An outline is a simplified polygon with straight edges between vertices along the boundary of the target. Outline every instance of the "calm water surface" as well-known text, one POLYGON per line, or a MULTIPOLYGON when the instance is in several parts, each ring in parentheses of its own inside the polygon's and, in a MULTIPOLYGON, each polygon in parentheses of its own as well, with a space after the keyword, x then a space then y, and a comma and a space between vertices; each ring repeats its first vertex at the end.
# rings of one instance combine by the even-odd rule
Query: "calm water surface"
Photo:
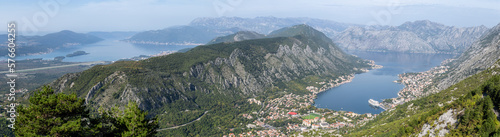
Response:
POLYGON ((364 59, 374 60, 376 64, 384 66, 382 69, 370 70, 370 72, 355 75, 355 78, 349 83, 344 84, 326 91, 319 94, 317 99, 315 99, 315 106, 321 108, 326 108, 334 110, 339 110, 350 111, 363 114, 368 113, 377 114, 383 111, 383 109, 378 109, 370 107, 368 101, 370 98, 378 101, 382 101, 382 99, 397 97, 397 93, 404 87, 402 84, 394 83, 393 81, 398 80, 398 75, 407 72, 419 72, 426 71, 433 67, 437 66, 444 60, 452 57, 455 55, 440 54, 423 54, 401 53, 387 53, 365 52, 353 52, 352 54, 364 59))
MULTIPOLYGON (((119 41, 119 40, 107 39, 93 44, 68 47, 60 49, 57 49, 52 52, 48 54, 39 55, 23 56, 16 57, 16 60, 28 59, 39 58, 43 58, 44 60, 51 59, 58 56, 65 56, 76 51, 84 51, 91 54, 66 58, 62 61, 69 62, 76 62, 99 61, 114 61, 122 59, 134 57, 142 55, 154 55, 162 52, 163 51, 175 51, 186 48, 191 48, 196 46, 174 45, 137 45, 119 41)), ((1 59, 6 59, 6 57, 2 57, 1 59)))

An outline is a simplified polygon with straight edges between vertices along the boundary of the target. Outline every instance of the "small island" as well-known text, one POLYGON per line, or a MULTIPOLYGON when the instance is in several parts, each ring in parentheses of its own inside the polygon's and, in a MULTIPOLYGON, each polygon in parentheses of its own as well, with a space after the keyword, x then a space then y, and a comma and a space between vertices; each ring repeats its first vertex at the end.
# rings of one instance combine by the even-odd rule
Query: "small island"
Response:
POLYGON ((90 54, 85 52, 85 51, 77 51, 71 54, 67 54, 66 57, 73 57, 78 56, 90 54))

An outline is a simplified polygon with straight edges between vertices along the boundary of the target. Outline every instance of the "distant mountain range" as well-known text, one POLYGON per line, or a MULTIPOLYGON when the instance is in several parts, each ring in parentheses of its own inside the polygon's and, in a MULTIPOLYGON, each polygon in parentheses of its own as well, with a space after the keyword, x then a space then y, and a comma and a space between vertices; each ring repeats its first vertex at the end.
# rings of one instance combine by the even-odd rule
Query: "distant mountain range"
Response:
POLYGON ((327 20, 308 18, 287 18, 265 17, 248 18, 230 17, 221 17, 219 18, 200 18, 194 19, 188 26, 172 27, 161 30, 148 31, 136 34, 132 38, 124 40, 132 43, 149 44, 176 45, 182 45, 186 44, 193 45, 200 45, 206 43, 213 43, 212 39, 218 37, 229 35, 241 31, 252 31, 266 35, 275 30, 281 28, 301 24, 306 24, 322 32, 345 50, 387 52, 430 53, 450 53, 454 54, 462 52, 488 30, 486 26, 468 27, 461 28, 448 26, 425 20, 411 22, 407 22, 399 26, 365 26, 356 24, 342 23, 327 20))
POLYGON ((332 38, 339 46, 346 50, 363 51, 392 52, 423 53, 460 53, 462 52, 488 30, 488 28, 484 26, 459 28, 447 26, 425 20, 421 20, 422 21, 407 22, 399 26, 395 26, 379 28, 367 27, 350 27, 332 38))
POLYGON ((221 28, 217 29, 213 29, 204 27, 194 26, 178 26, 176 27, 172 27, 161 30, 156 30, 141 32, 134 35, 130 38, 124 40, 124 41, 136 44, 142 44, 165 45, 200 45, 204 44, 208 42, 212 39, 218 36, 222 36, 231 34, 243 30, 238 28, 222 29, 221 28))
POLYGON ((215 29, 242 28, 240 29, 244 30, 253 31, 266 35, 275 30, 295 25, 302 24, 306 24, 325 34, 326 36, 331 37, 337 33, 342 31, 352 26, 363 26, 361 25, 346 23, 342 23, 329 20, 309 18, 305 17, 299 18, 288 18, 266 17, 247 18, 233 17, 219 17, 217 18, 198 18, 193 20, 188 26, 197 26, 215 29))
MULTIPOLYGON (((64 47, 74 46, 94 43, 102 40, 104 40, 100 38, 92 35, 77 33, 67 30, 62 31, 41 36, 16 36, 16 55, 24 55, 39 54, 48 53, 56 49, 64 47)), ((2 53, 6 53, 3 55, 7 55, 6 50, 7 43, 1 43, 0 47, 2 47, 2 53)), ((3 36, 8 37, 5 35, 0 35, 0 37, 3 36)))
POLYGON ((96 31, 92 31, 94 32, 89 32, 85 34, 96 36, 100 38, 107 39, 119 39, 117 40, 127 39, 140 32, 130 31, 116 31, 110 32, 96 31))
POLYGON ((221 17, 219 18, 198 18, 193 20, 189 25, 172 27, 160 30, 154 30, 142 32, 135 35, 131 38, 123 40, 128 42, 142 44, 173 45, 199 45, 208 43, 213 39, 217 37, 229 35, 241 31, 253 31, 262 34, 268 34, 273 31, 281 28, 301 24, 306 24, 322 32, 329 37, 351 26, 359 26, 361 25, 342 23, 326 20, 307 18, 287 18, 265 17, 248 18, 230 17, 221 17))

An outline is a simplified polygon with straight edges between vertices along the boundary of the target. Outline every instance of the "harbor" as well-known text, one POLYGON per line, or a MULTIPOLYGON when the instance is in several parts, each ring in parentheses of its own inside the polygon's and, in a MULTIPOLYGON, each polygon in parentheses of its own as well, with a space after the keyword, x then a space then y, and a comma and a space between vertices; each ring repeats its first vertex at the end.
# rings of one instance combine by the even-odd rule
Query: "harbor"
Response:
POLYGON ((384 106, 382 104, 375 100, 371 99, 369 99, 368 102, 370 105, 376 107, 381 108, 385 110, 386 110, 384 106))

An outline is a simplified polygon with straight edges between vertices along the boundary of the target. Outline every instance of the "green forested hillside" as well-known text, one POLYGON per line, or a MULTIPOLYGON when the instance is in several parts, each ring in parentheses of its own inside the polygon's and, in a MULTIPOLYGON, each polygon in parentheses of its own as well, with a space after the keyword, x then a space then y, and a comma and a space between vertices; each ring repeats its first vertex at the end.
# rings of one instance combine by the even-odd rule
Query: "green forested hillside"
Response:
POLYGON ((237 115, 259 110, 261 106, 248 104, 246 99, 255 97, 260 98, 277 97, 289 93, 301 94, 308 93, 305 87, 318 82, 323 82, 339 77, 362 72, 362 70, 371 68, 367 61, 344 53, 329 39, 324 34, 305 25, 288 28, 287 33, 271 38, 259 39, 199 46, 184 53, 176 53, 165 56, 156 57, 140 61, 122 61, 107 65, 100 65, 80 73, 66 75, 50 84, 57 92, 74 93, 81 98, 85 98, 91 108, 106 107, 117 105, 122 107, 130 101, 136 101, 141 109, 149 111, 150 116, 158 116, 160 128, 174 127, 196 119, 204 112, 203 118, 191 124, 173 129, 161 130, 160 135, 165 136, 186 136, 193 135, 210 136, 223 134, 230 130, 236 130, 235 134, 252 121, 237 115))

